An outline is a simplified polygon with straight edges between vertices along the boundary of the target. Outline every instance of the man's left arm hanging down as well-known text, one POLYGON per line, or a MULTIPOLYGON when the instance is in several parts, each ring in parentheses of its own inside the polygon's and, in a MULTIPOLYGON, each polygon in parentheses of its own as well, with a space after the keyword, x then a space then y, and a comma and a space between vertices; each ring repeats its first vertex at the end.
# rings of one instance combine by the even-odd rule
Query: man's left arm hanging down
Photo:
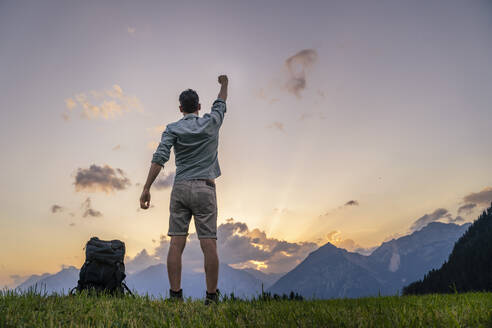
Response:
POLYGON ((140 198, 140 207, 143 209, 148 209, 150 206, 150 201, 151 197, 150 192, 150 188, 152 184, 155 180, 159 174, 161 170, 164 165, 169 159, 170 151, 176 140, 176 136, 171 133, 167 127, 166 128, 162 135, 161 141, 158 146, 156 151, 153 155, 151 166, 140 198))

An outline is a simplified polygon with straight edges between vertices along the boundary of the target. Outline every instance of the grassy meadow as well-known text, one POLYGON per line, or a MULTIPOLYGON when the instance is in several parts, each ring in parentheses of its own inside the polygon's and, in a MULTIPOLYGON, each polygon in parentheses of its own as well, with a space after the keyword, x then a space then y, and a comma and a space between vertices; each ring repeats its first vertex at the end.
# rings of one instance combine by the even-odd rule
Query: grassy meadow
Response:
POLYGON ((36 293, 28 293, 18 294, 11 291, 2 291, 0 295, 0 327, 492 327, 492 293, 475 293, 440 295, 376 297, 372 298, 325 300, 255 300, 251 301, 235 300, 226 300, 217 305, 205 306, 202 301, 190 300, 180 303, 138 296, 134 298, 129 296, 121 297, 79 295, 75 296, 43 295, 36 293))

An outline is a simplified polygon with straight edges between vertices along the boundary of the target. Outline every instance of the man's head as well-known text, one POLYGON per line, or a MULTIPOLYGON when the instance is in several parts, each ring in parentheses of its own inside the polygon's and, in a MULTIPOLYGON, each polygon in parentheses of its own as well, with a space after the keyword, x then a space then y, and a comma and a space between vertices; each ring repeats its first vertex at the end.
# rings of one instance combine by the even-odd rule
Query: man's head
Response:
POLYGON ((180 94, 179 98, 180 106, 179 105, 180 111, 184 114, 193 113, 197 111, 201 108, 198 95, 195 91, 191 89, 187 89, 180 94))

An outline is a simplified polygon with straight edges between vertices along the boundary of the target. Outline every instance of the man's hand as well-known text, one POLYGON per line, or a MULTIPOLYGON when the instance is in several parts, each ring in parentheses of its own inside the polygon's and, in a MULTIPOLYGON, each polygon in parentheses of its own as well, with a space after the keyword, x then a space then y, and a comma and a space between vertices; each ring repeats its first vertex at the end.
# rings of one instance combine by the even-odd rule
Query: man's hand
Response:
POLYGON ((222 100, 226 101, 227 97, 228 82, 228 78, 227 75, 221 75, 218 77, 218 81, 221 86, 218 96, 218 98, 222 99, 222 100))
POLYGON ((227 85, 228 83, 228 79, 227 75, 220 75, 218 78, 218 83, 222 85, 227 85))
POLYGON ((160 172, 162 168, 160 165, 156 163, 152 163, 148 174, 147 180, 144 186, 140 199, 140 207, 143 209, 148 209, 150 205, 150 199, 151 197, 150 192, 150 188, 152 184, 160 172))
POLYGON ((146 189, 144 188, 141 195, 140 200, 140 207, 143 209, 148 209, 150 205, 151 194, 150 193, 149 189, 146 189))

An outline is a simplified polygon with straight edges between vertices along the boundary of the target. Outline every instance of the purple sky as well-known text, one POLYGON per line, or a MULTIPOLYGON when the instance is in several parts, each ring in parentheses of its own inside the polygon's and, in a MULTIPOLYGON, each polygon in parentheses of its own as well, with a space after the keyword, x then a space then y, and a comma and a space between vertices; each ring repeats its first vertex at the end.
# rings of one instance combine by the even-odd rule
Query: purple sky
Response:
MULTIPOLYGON (((350 249, 375 246, 390 236, 409 232, 415 224, 435 220, 451 222, 459 215, 470 222, 491 199, 492 139, 489 134, 492 119, 492 1, 428 1, 147 1, 8 1, 0 1, 0 145, 1 159, 0 182, 0 285, 13 285, 12 275, 58 271, 60 265, 80 265, 83 261, 81 249, 90 236, 124 239, 131 257, 146 248, 150 253, 167 230, 169 192, 164 181, 152 194, 155 207, 146 212, 137 210, 138 199, 155 145, 165 124, 179 119, 178 94, 187 87, 196 88, 205 113, 218 93, 217 74, 229 74, 230 84, 227 116, 221 132, 220 159, 223 175, 218 181, 219 225, 230 219, 248 224, 247 238, 265 233, 264 246, 282 240, 320 244, 329 241, 350 249), (97 168, 105 172, 94 184, 77 185, 76 175, 81 172, 91 178, 97 168)), ((252 257, 241 264, 265 268, 265 264, 252 257)), ((174 172, 173 156, 161 176, 174 172)), ((295 255, 300 260, 310 248, 304 244, 295 255)))

